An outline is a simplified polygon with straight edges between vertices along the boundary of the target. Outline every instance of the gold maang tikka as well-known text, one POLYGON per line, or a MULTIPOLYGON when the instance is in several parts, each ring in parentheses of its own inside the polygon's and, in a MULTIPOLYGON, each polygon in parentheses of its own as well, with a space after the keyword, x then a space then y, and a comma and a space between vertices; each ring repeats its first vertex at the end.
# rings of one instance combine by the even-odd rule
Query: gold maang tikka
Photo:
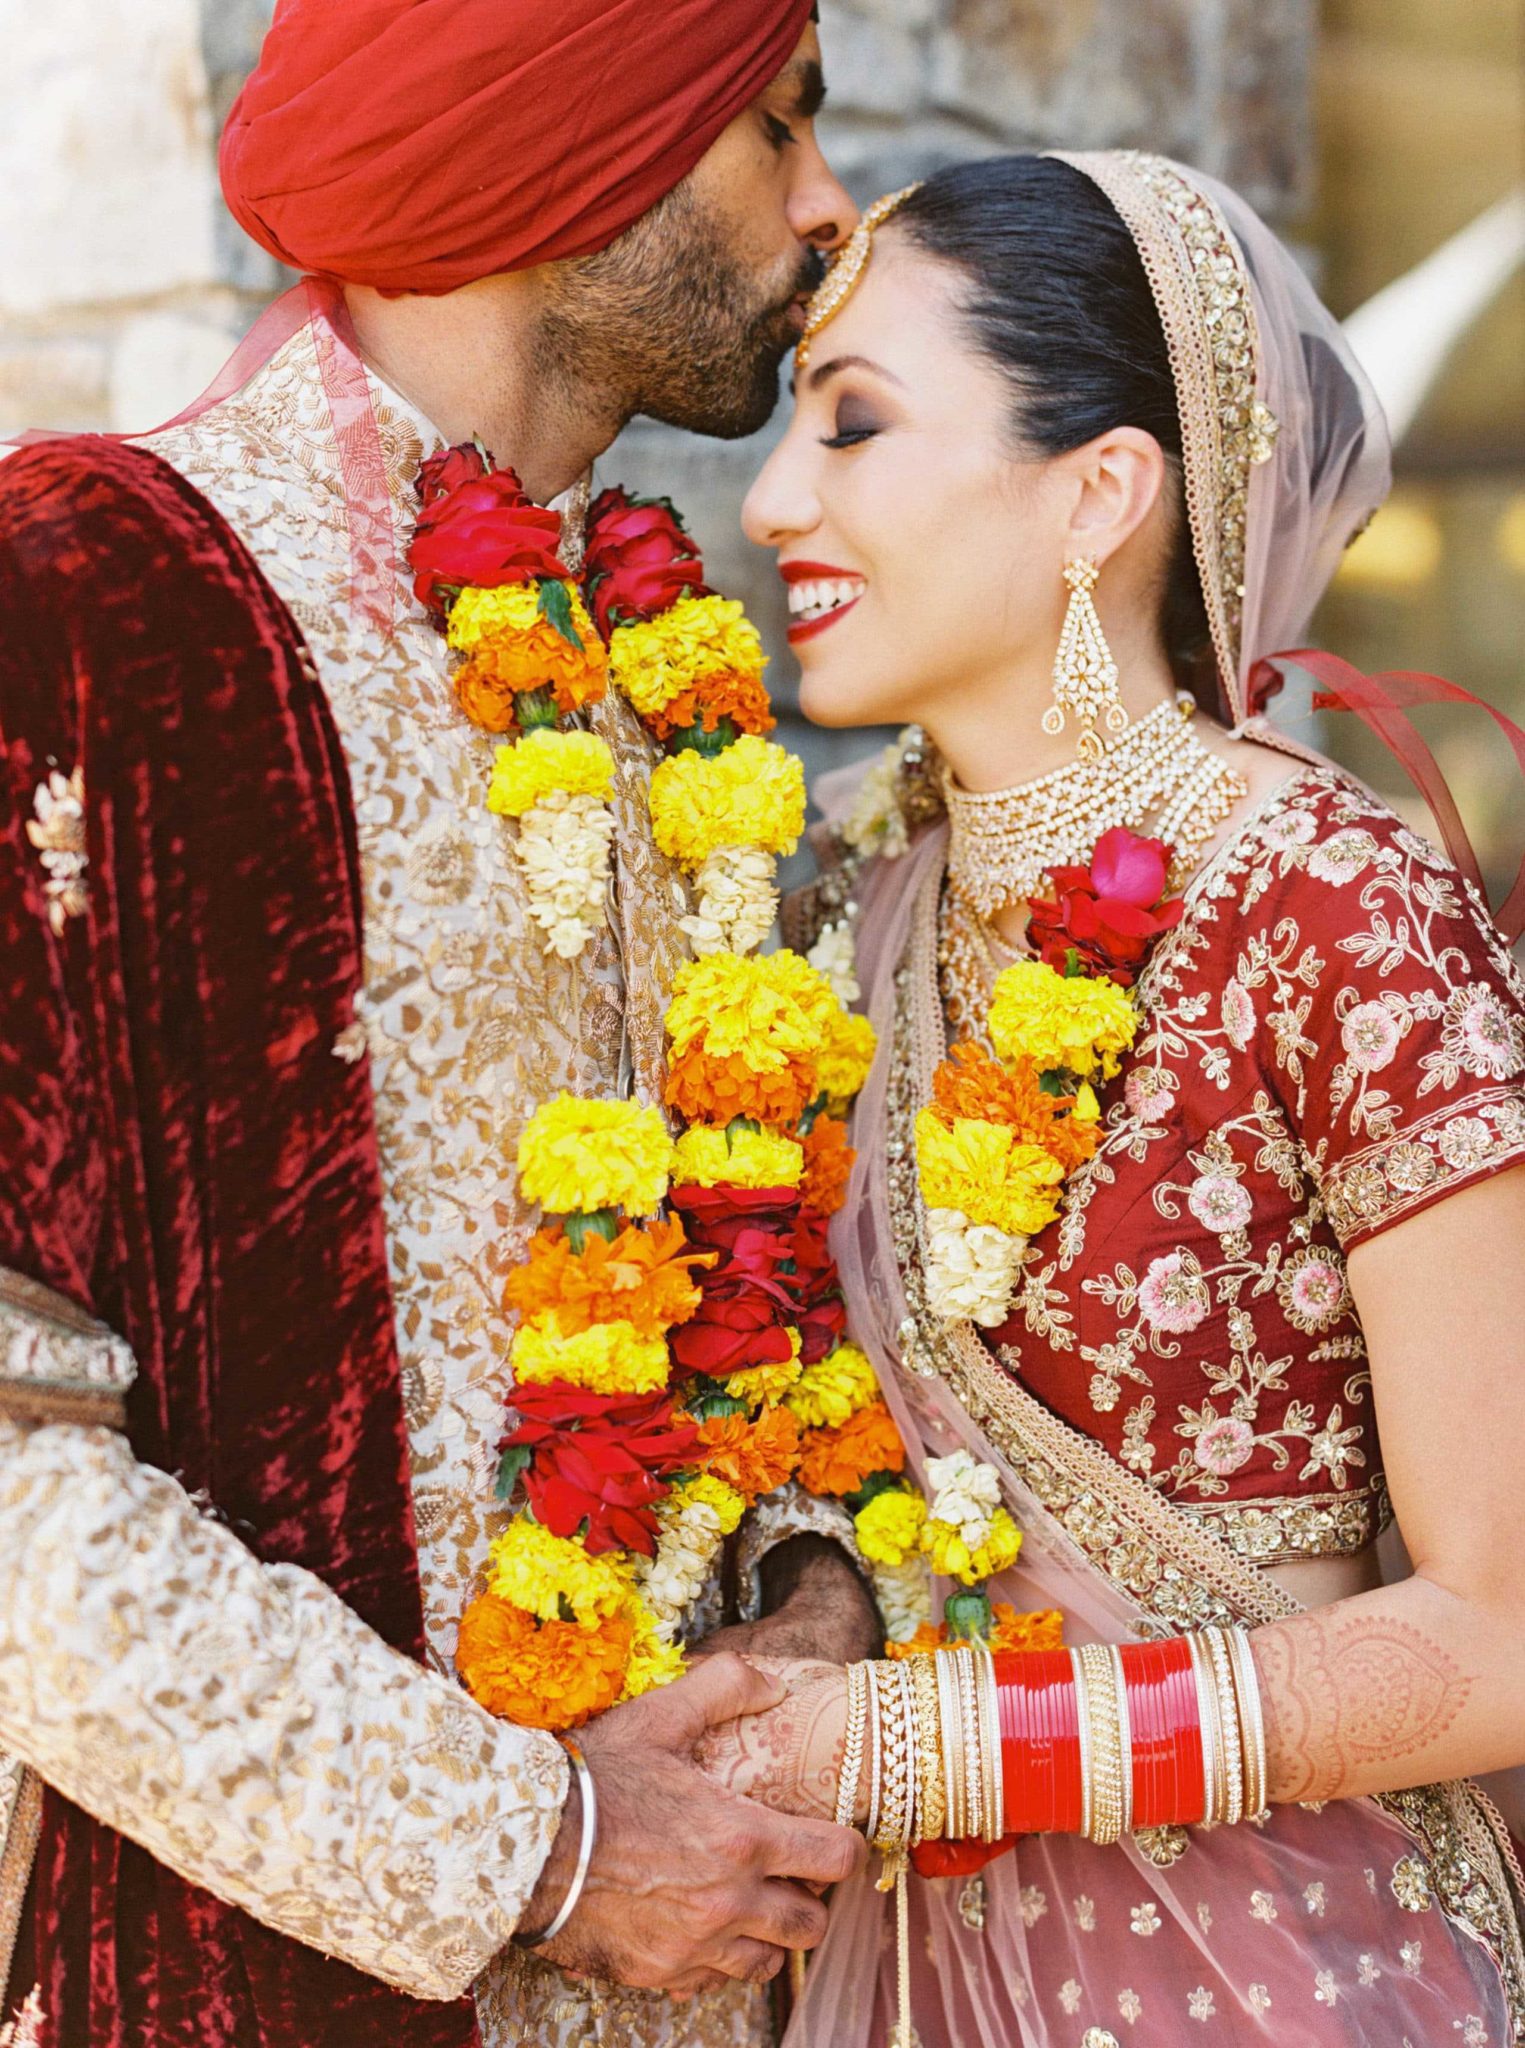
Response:
POLYGON ((920 181, 879 200, 866 212, 842 249, 838 252, 809 305, 806 324, 796 349, 796 368, 801 371, 808 365, 811 341, 838 314, 860 282, 872 252, 874 234, 920 187, 920 181))
POLYGON ((1102 759, 1106 745, 1096 726, 1101 722, 1113 737, 1126 730, 1129 721, 1118 694, 1119 670, 1105 638, 1092 596, 1100 574, 1095 560, 1084 558, 1069 561, 1062 574, 1071 594, 1053 672, 1054 701, 1041 718, 1044 733, 1056 737, 1064 732, 1067 712, 1081 727, 1077 750, 1082 761, 1094 763, 1102 759))

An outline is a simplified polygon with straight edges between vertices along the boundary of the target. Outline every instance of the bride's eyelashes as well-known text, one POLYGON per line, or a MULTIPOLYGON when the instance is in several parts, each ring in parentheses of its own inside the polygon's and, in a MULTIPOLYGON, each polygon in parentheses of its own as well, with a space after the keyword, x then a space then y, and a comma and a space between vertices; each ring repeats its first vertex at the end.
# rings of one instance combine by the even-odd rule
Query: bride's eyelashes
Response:
POLYGON ((867 442, 883 431, 882 423, 860 405, 848 400, 839 405, 835 421, 835 432, 822 438, 820 445, 835 450, 852 448, 867 442))

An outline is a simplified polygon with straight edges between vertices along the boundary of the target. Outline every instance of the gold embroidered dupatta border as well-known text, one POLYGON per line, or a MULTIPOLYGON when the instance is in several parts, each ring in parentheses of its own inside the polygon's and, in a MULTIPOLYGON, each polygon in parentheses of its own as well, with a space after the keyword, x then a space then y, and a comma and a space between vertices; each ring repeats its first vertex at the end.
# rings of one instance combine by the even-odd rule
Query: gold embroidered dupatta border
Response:
MULTIPOLYGON (((938 974, 938 913, 946 868, 939 861, 930 868, 913 913, 907 952, 897 975, 896 1026, 887 1139, 890 1205, 897 1263, 911 1319, 901 1329, 903 1363, 912 1374, 941 1379, 1091 1566, 1147 1617, 1139 1633, 1166 1636, 1212 1624, 1263 1626, 1305 1611, 1291 1593, 1238 1556, 1226 1542, 1049 1410, 996 1362, 972 1322, 945 1324, 928 1312, 924 1282, 925 1220, 915 1169, 914 1119, 931 1094, 933 1071, 947 1050, 938 974)), ((1525 2041, 1525 1946, 1521 1930, 1525 1883, 1506 1826, 1487 1796, 1469 1781, 1452 1781, 1379 1797, 1375 1803, 1415 1838, 1426 1854, 1429 1884, 1447 1917, 1486 1949, 1499 1973, 1516 2041, 1525 2041)))

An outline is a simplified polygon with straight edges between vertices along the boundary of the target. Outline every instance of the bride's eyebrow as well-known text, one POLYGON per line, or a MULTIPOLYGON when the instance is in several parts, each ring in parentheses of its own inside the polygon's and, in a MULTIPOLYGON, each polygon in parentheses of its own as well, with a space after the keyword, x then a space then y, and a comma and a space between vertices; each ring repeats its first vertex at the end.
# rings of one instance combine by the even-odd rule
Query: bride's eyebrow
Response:
POLYGON ((834 375, 851 368, 866 370, 903 390, 909 388, 892 371, 862 355, 849 354, 833 358, 810 370, 806 379, 806 388, 818 392, 834 375))

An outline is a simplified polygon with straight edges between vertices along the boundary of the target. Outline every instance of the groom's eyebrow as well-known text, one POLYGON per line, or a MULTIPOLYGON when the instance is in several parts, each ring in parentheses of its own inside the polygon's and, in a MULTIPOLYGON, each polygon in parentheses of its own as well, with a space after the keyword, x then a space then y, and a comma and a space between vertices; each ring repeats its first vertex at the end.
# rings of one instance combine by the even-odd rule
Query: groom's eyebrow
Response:
POLYGON ((795 119, 812 120, 820 113, 827 96, 827 85, 821 64, 813 58, 802 58, 790 64, 778 77, 776 85, 793 96, 792 112, 795 119))

